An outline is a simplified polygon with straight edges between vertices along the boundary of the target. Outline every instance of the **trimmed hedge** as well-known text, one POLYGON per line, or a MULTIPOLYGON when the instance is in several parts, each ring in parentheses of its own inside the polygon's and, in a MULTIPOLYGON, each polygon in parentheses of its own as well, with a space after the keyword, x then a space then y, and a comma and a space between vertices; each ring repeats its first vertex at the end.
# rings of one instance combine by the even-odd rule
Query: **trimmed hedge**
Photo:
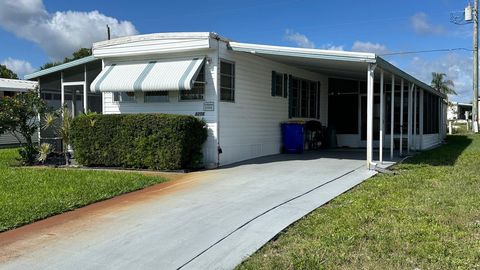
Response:
POLYGON ((142 168, 146 168, 162 170, 173 170, 195 168, 200 166, 202 162, 202 146, 207 138, 207 130, 205 122, 192 116, 160 114, 118 114, 116 115, 84 115, 73 120, 72 129, 72 143, 77 163, 87 166, 96 166, 142 168))

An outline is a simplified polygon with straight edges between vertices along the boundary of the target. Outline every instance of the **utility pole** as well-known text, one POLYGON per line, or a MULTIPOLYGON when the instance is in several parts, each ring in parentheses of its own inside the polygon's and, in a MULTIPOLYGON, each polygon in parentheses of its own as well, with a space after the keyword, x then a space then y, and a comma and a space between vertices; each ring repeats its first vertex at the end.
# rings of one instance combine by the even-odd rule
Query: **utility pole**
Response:
POLYGON ((473 22, 474 26, 473 35, 473 100, 472 121, 472 128, 473 132, 478 133, 478 94, 478 73, 479 69, 478 62, 478 6, 479 0, 475 0, 474 5, 473 12, 472 10, 473 16, 473 22))
POLYGON ((479 4, 479 0, 474 0, 474 7, 472 8, 470 4, 462 11, 452 12, 450 16, 450 21, 455 24, 460 25, 468 24, 473 22, 473 96, 472 107, 472 131, 478 134, 479 130, 479 126, 478 95, 478 75, 479 70, 478 61, 478 38, 479 40, 478 31, 478 15, 479 13, 478 8, 479 4))

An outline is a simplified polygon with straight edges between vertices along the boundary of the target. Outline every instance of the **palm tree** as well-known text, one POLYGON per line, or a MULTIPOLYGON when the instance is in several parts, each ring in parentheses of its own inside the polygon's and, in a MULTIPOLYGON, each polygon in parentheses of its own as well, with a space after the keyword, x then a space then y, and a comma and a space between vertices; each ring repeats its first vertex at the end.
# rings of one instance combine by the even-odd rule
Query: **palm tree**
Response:
POLYGON ((453 81, 451 80, 447 80, 445 79, 446 75, 447 74, 443 73, 432 72, 432 77, 431 86, 438 91, 445 94, 450 95, 457 95, 456 91, 453 89, 454 85, 453 81))

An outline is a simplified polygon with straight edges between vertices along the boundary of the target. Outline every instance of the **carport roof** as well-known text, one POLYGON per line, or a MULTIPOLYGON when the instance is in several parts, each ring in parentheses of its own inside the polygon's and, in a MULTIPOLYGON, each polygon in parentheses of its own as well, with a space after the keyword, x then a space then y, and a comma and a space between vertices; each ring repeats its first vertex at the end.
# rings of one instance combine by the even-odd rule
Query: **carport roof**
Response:
POLYGON ((358 79, 366 79, 367 64, 375 64, 380 68, 387 72, 413 83, 423 89, 441 97, 446 98, 445 94, 439 92, 430 86, 402 70, 387 61, 374 53, 339 51, 299 48, 255 44, 234 42, 229 42, 229 48, 233 51, 249 53, 257 55, 274 61, 296 66, 297 67, 333 76, 340 76, 358 79))

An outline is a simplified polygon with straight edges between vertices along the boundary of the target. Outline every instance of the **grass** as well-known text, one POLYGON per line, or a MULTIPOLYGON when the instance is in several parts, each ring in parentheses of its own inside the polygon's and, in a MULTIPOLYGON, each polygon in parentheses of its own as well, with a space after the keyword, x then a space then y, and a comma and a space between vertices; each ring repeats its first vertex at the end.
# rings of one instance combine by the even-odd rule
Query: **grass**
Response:
POLYGON ((394 167, 396 175, 378 175, 333 200, 328 204, 314 211, 282 232, 274 239, 241 264, 237 269, 480 269, 480 136, 467 135, 463 136, 449 136, 447 145, 418 155, 394 167))
POLYGON ((140 189, 158 183, 166 181, 165 177, 147 176, 138 173, 115 172, 71 169, 39 168, 32 168, 20 167, 16 165, 17 149, 0 149, 0 232, 57 214, 77 208, 124 193, 140 189))

